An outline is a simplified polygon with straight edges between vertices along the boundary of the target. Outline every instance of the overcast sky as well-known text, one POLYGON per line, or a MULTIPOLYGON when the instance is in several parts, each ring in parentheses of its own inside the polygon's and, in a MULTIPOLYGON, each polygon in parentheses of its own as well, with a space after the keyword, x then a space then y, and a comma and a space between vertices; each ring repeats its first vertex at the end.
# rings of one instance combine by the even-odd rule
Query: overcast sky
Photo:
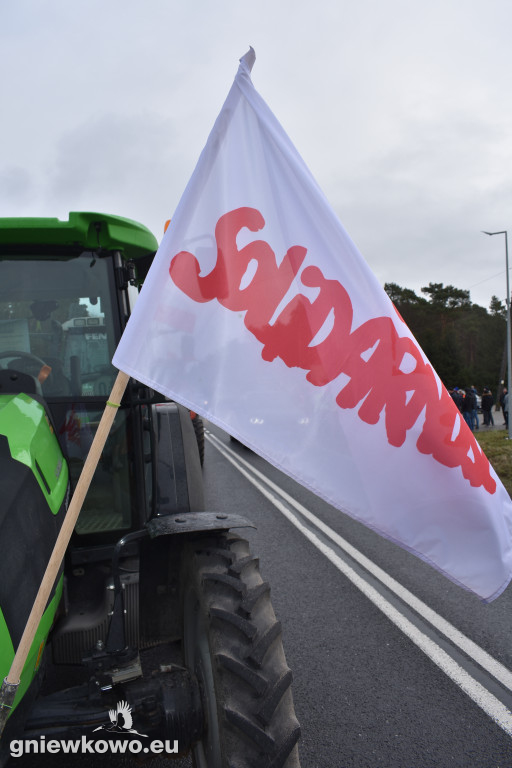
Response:
POLYGON ((165 220, 172 215, 236 73, 239 59, 252 44, 257 55, 252 81, 284 127, 378 279, 418 290, 431 281, 470 290, 473 301, 487 307, 493 294, 506 299, 504 236, 487 237, 480 232, 512 229, 512 3, 508 0, 430 0, 422 3, 409 0, 260 0, 254 3, 225 0, 0 0, 0 216, 55 216, 66 219, 70 210, 89 210, 120 214, 146 224, 160 240, 165 220))

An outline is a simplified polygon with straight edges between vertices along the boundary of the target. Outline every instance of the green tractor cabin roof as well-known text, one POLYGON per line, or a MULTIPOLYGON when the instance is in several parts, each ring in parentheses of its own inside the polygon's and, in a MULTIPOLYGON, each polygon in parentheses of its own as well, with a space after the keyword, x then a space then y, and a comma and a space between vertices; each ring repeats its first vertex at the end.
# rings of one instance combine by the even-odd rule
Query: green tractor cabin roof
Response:
POLYGON ((24 217, 0 218, 0 254, 5 253, 15 254, 31 252, 35 254, 50 249, 60 252, 78 252, 86 250, 97 252, 102 250, 111 251, 120 251, 125 259, 137 259, 154 255, 158 247, 158 242, 152 233, 143 225, 129 219, 118 216, 91 212, 70 212, 68 221, 52 218, 38 218, 24 217))

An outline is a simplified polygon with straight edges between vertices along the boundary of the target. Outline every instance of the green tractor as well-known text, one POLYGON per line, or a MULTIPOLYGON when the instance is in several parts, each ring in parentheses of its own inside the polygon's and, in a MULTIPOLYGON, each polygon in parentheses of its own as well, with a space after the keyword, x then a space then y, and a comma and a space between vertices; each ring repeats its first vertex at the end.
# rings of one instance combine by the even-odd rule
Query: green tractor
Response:
MULTIPOLYGON (((299 728, 292 705, 291 674, 284 657, 280 629, 269 599, 269 586, 260 576, 257 561, 237 531, 252 524, 238 516, 204 509, 202 467, 204 432, 200 417, 131 379, 101 457, 23 670, 12 709, 0 739, 0 766, 8 761, 14 745, 30 739, 33 752, 48 739, 117 738, 144 735, 143 743, 172 744, 164 753, 169 757, 191 753, 197 768, 297 767, 299 728)), ((117 373, 110 362, 158 244, 146 227, 121 217, 92 213, 70 213, 68 221, 40 218, 0 218, 0 604, 0 681, 6 678, 73 492, 117 373)))

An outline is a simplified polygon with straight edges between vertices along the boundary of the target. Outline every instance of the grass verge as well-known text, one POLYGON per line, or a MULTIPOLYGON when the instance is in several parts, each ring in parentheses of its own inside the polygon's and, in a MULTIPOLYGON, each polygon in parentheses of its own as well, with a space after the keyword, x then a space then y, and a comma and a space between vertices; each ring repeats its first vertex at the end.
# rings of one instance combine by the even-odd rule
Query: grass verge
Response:
POLYGON ((508 432, 505 430, 474 431, 474 435, 508 492, 512 497, 512 440, 507 440, 508 432))

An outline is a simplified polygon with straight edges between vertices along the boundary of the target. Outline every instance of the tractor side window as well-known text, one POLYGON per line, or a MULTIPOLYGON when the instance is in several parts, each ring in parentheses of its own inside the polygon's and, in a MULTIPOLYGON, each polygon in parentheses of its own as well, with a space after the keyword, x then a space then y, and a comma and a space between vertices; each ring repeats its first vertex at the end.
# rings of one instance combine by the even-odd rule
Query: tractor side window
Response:
MULTIPOLYGON (((130 461, 127 451, 128 442, 126 410, 119 409, 110 432, 75 528, 76 532, 81 535, 89 535, 107 531, 127 529, 131 527, 131 485, 129 467, 130 461)), ((63 423, 57 424, 58 436, 64 448, 68 463, 72 485, 76 485, 103 411, 85 408, 83 404, 75 403, 65 411, 63 423)))

